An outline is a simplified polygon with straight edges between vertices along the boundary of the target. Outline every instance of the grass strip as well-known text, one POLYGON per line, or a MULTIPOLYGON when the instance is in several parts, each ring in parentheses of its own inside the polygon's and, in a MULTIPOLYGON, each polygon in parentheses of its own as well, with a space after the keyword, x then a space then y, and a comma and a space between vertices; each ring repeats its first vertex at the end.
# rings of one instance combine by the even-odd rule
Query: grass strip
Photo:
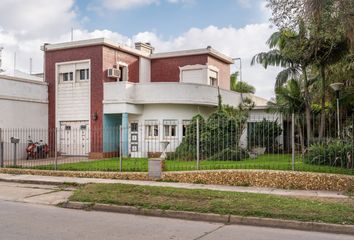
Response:
MULTIPOLYGON (((234 169, 256 169, 279 170, 291 170, 291 155, 266 154, 258 157, 257 159, 247 159, 240 161, 227 161, 217 160, 213 161, 207 160, 200 161, 200 170, 234 169)), ((62 163, 58 165, 58 170, 85 171, 119 171, 119 158, 109 158, 111 159, 82 161, 74 163, 62 163)), ((336 167, 314 165, 303 163, 300 158, 297 158, 295 164, 295 170, 300 171, 316 172, 333 173, 354 175, 353 169, 348 169, 336 167)), ((122 171, 139 172, 148 172, 148 158, 132 158, 130 159, 123 159, 122 164, 122 171)), ((181 171, 196 170, 196 161, 191 161, 167 160, 165 162, 166 171, 181 171)), ((40 166, 33 167, 39 169, 49 170, 53 169, 53 164, 40 166)))
POLYGON ((143 186, 120 184, 89 184, 80 188, 70 197, 70 201, 88 202, 140 207, 150 209, 155 209, 185 211, 204 213, 229 214, 243 216, 263 217, 281 219, 318 222, 342 224, 354 224, 354 203, 353 199, 338 200, 328 199, 313 199, 279 196, 263 194, 231 192, 208 190, 182 189, 167 187, 143 186))

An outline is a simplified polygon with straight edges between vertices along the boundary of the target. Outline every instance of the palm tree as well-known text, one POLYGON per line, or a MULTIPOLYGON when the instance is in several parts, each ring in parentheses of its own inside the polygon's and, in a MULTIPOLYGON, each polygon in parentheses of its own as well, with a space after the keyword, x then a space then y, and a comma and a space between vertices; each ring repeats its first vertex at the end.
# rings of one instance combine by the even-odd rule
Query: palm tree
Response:
POLYGON ((285 68, 276 77, 275 89, 276 89, 282 86, 292 79, 303 80, 304 84, 302 86, 304 91, 305 113, 306 115, 307 137, 308 146, 312 137, 311 118, 311 101, 309 91, 309 87, 312 81, 309 80, 307 70, 312 61, 311 56, 308 51, 308 40, 303 21, 300 21, 299 33, 284 29, 278 32, 273 33, 267 42, 271 50, 268 52, 263 52, 254 56, 252 60, 251 65, 258 63, 262 64, 266 69, 268 65, 275 66, 280 66, 285 68))
MULTIPOLYGON (((300 80, 291 79, 283 86, 276 88, 276 103, 268 102, 269 107, 269 111, 283 114, 289 116, 290 114, 294 114, 298 115, 302 113, 305 109, 306 104, 305 103, 300 80)), ((299 118, 296 118, 295 122, 291 124, 295 124, 297 126, 300 139, 301 149, 303 153, 305 149, 304 139, 302 132, 303 127, 299 118)))
POLYGON ((254 94, 255 92, 255 87, 243 81, 238 81, 238 78, 239 72, 234 72, 236 73, 231 74, 230 79, 230 89, 233 91, 241 93, 250 93, 254 94))

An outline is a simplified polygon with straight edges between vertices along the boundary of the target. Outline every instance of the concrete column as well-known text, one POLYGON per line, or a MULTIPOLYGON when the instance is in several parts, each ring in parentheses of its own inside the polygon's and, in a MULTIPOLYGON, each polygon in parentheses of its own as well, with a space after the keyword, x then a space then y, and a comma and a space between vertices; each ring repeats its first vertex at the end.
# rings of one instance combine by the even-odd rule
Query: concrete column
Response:
POLYGON ((129 130, 128 113, 122 113, 122 153, 123 157, 127 157, 129 153, 129 142, 128 144, 129 135, 128 137, 129 130))

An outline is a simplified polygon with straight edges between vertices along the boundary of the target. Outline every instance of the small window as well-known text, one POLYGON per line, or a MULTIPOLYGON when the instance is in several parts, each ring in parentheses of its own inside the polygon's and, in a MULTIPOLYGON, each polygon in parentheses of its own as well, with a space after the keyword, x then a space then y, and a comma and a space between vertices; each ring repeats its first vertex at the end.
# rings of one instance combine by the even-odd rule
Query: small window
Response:
POLYGON ((216 87, 218 86, 218 80, 215 78, 210 77, 210 85, 216 87))
POLYGON ((131 152, 138 152, 138 145, 131 145, 131 152))
POLYGON ((165 120, 163 126, 164 124, 164 138, 173 138, 177 137, 177 121, 175 120, 165 120))
POLYGON ((81 125, 80 128, 80 130, 86 130, 87 129, 87 125, 81 125))
POLYGON ((138 132, 138 123, 134 122, 132 123, 131 124, 131 132, 138 132))
POLYGON ((80 69, 79 72, 79 80, 88 80, 89 78, 89 69, 80 69))
POLYGON ((67 72, 62 74, 63 78, 64 83, 65 82, 69 81, 73 81, 73 72, 67 72))
POLYGON ((120 76, 118 80, 118 81, 122 82, 120 81, 124 81, 124 66, 119 66, 120 76))
POLYGON ((146 138, 155 138, 159 136, 159 128, 157 122, 158 121, 152 121, 154 122, 148 121, 145 126, 146 132, 146 138))
POLYGON ((190 120, 183 120, 182 125, 182 136, 185 137, 187 132, 187 128, 190 123, 190 120))
POLYGON ((71 126, 70 125, 66 125, 65 128, 66 131, 70 131, 71 130, 71 126))

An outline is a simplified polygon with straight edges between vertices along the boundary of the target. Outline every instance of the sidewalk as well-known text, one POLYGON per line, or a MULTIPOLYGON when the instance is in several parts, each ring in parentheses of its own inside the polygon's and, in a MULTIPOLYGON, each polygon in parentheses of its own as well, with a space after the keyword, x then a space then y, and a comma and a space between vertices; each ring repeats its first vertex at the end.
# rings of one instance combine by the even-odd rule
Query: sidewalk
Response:
POLYGON ((265 194, 269 194, 287 196, 317 197, 328 198, 347 198, 349 197, 340 192, 323 191, 301 190, 293 190, 281 189, 269 188, 247 187, 235 186, 213 185, 182 183, 163 182, 147 181, 125 180, 104 179, 92 178, 59 177, 51 176, 25 175, 0 174, 0 181, 21 182, 49 184, 76 183, 77 184, 100 183, 115 183, 150 186, 171 187, 177 188, 194 189, 216 190, 220 191, 243 192, 265 194))

